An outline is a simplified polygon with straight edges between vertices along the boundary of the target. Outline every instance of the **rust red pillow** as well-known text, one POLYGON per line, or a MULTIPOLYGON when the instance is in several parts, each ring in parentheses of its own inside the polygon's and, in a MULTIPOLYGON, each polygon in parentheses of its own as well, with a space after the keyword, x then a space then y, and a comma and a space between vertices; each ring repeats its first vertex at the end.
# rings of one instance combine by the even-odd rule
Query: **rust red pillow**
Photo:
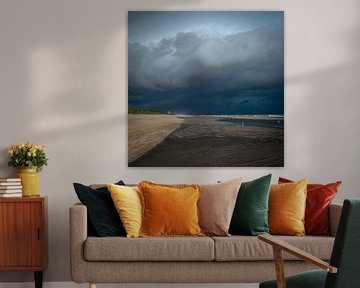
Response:
MULTIPOLYGON (((339 187, 342 181, 338 181, 338 182, 326 184, 307 184, 307 195, 305 217, 305 234, 308 235, 329 236, 329 207, 331 202, 335 197, 339 187)), ((286 183, 293 182, 293 181, 285 178, 279 177, 278 184, 286 183)))

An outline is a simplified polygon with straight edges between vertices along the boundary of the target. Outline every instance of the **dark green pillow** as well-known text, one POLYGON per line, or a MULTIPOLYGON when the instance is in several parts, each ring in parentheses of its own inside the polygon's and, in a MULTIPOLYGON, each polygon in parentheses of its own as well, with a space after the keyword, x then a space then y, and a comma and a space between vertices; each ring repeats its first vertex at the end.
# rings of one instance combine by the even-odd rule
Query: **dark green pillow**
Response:
POLYGON ((251 235, 255 236, 262 233, 269 233, 268 220, 268 207, 269 191, 271 179, 271 174, 267 175, 249 182, 242 182, 237 198, 229 229, 229 233, 233 235, 251 235))
MULTIPOLYGON (((89 235, 94 234, 94 236, 104 237, 109 236, 125 236, 126 233, 119 216, 115 207, 110 193, 106 187, 95 189, 89 187, 78 183, 73 183, 76 193, 79 199, 87 208, 89 228, 89 235)), ((124 185, 123 181, 118 181, 120 182, 114 183, 117 185, 124 185)))

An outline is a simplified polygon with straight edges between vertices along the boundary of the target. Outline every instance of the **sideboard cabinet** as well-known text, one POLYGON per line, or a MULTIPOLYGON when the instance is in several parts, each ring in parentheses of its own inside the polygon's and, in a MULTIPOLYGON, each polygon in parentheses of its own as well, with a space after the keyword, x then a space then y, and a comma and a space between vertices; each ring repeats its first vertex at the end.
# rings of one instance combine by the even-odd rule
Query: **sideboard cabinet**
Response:
POLYGON ((35 280, 35 288, 42 288, 43 272, 47 265, 47 197, 23 197, 21 198, 0 198, 0 271, 29 271, 34 272, 35 280))

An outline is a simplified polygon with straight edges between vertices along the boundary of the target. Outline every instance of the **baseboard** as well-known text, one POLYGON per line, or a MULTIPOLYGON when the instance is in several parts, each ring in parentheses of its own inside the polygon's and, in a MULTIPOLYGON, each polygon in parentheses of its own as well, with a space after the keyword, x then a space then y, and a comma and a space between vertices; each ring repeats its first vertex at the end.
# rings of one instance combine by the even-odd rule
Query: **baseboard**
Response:
MULTIPOLYGON (((206 284, 98 284, 96 288, 158 288, 258 288, 258 284, 221 284, 215 283, 210 284, 204 283, 206 284)), ((44 282, 43 288, 87 288, 90 286, 87 284, 78 284, 71 282, 44 282)), ((0 288, 34 288, 34 283, 28 282, 17 283, 13 282, 0 282, 0 288)))

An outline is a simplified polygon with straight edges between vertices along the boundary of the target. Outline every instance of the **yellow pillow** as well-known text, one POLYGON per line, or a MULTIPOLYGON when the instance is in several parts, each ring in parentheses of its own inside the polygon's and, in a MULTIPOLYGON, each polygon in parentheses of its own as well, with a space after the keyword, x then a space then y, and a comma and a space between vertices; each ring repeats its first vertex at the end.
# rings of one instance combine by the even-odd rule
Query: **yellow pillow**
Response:
POLYGON ((156 184, 148 181, 142 181, 138 186, 141 192, 143 210, 142 215, 142 223, 140 231, 140 236, 185 236, 187 235, 204 236, 198 223, 199 221, 197 204, 200 194, 200 189, 199 185, 191 185, 177 186, 156 184))
POLYGON ((297 182, 282 184, 275 184, 271 185, 269 197, 269 228, 271 234, 294 235, 299 236, 303 236, 305 233, 304 221, 306 204, 307 190, 307 179, 303 179, 297 182))
POLYGON ((141 211, 142 209, 140 192, 138 188, 136 187, 121 186, 112 184, 108 184, 107 187, 110 192, 116 208, 127 234, 127 237, 139 237, 139 232, 141 225, 141 211))

